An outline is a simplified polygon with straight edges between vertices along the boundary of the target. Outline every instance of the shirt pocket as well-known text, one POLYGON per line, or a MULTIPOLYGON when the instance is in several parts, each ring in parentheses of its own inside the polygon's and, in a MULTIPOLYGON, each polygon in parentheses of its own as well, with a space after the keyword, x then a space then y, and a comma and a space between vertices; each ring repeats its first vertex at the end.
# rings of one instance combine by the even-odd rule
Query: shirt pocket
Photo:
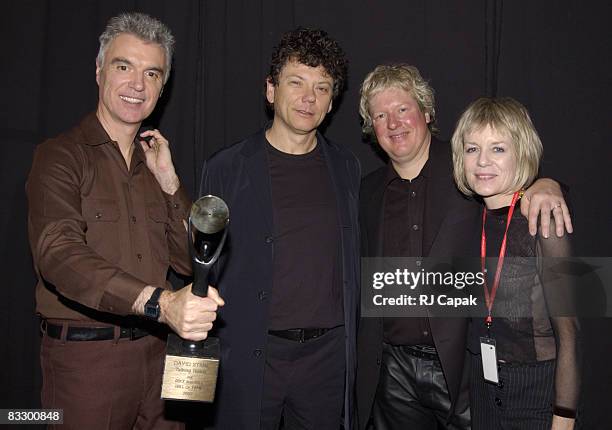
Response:
POLYGON ((169 262, 169 251, 166 236, 169 219, 167 210, 165 206, 157 203, 149 203, 147 206, 147 214, 149 227, 148 229, 152 254, 160 261, 166 264, 169 262))
POLYGON ((87 224, 86 237, 87 245, 99 255, 108 261, 115 263, 120 260, 122 251, 120 247, 119 237, 121 236, 120 232, 119 223, 121 218, 119 206, 113 199, 84 199, 81 204, 82 210, 82 215, 87 224))

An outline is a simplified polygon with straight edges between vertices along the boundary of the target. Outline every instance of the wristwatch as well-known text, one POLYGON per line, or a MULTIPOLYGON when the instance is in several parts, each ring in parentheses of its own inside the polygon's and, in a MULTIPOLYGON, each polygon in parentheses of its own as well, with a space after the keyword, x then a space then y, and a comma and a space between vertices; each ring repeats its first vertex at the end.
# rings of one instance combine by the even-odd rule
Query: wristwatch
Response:
POLYGON ((160 310, 159 299, 162 292, 164 288, 157 287, 152 294, 149 300, 145 303, 144 308, 144 314, 146 317, 156 321, 159 319, 160 314, 160 310))

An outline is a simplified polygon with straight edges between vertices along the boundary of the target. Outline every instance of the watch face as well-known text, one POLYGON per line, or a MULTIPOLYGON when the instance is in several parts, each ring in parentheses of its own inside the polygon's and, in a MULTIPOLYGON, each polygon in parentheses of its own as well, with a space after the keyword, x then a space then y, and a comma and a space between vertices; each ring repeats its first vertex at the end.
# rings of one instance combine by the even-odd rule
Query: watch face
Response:
POLYGON ((157 320, 159 317, 159 304, 152 304, 146 303, 148 304, 145 304, 144 312, 146 317, 152 318, 157 320))
POLYGON ((160 315, 160 311, 159 300, 162 290, 162 288, 157 287, 149 299, 145 304, 144 309, 144 315, 149 318, 156 320, 158 320, 160 315))

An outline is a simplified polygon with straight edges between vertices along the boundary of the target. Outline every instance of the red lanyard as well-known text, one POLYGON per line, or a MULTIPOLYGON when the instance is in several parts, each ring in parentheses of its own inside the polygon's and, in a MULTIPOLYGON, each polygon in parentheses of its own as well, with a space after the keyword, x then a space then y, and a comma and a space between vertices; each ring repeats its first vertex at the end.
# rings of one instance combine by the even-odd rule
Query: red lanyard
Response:
MULTIPOLYGON (((492 288, 490 292, 487 285, 486 276, 485 277, 484 288, 486 307, 487 305, 488 314, 485 320, 487 327, 490 328, 492 321, 491 313, 496 294, 498 288, 506 250, 507 234, 517 200, 518 200, 519 192, 515 192, 512 199, 508 212, 506 226, 500 250, 494 279, 492 288)), ((482 221, 481 246, 481 265, 483 273, 485 272, 486 246, 486 239, 485 226, 487 209, 484 206, 482 221)))

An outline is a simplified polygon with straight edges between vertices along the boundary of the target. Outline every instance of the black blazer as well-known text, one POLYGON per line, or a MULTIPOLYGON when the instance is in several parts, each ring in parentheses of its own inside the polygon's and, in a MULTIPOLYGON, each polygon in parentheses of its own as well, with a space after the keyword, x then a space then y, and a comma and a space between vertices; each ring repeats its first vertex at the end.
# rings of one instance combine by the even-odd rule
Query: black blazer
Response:
MULTIPOLYGON (((433 137, 429 151, 430 175, 427 182, 423 231, 423 257, 452 257, 465 248, 465 243, 473 240, 474 234, 479 227, 479 205, 474 201, 463 196, 456 187, 452 175, 453 170, 450 144, 441 142, 433 137), (454 228, 461 224, 461 229, 454 228)), ((451 398, 452 407, 461 412, 467 404, 467 393, 463 392, 461 396, 468 320, 463 318, 437 318, 429 319, 433 339, 438 352, 451 398)), ((358 365, 356 386, 359 421, 359 429, 365 428, 370 415, 378 382, 382 357, 383 325, 382 318, 360 318, 358 335, 358 365)), ((382 213, 387 165, 363 178, 360 196, 361 252, 364 257, 382 256, 382 213)))
MULTIPOLYGON (((230 218, 227 247, 219 266, 216 284, 227 304, 218 313, 217 334, 221 341, 220 377, 215 400, 216 416, 216 429, 259 429, 262 390, 264 374, 266 340, 268 325, 268 306, 272 283, 272 268, 274 248, 272 205, 265 135, 263 130, 257 134, 225 149, 212 156, 204 165, 200 194, 214 194, 224 199, 229 206, 230 218)), ((358 201, 360 178, 360 165, 351 153, 339 146, 325 140, 321 134, 317 134, 317 140, 323 151, 337 200, 341 242, 344 309, 346 336, 345 428, 351 428, 354 408, 354 380, 356 368, 356 329, 357 323, 359 263, 358 201)))

